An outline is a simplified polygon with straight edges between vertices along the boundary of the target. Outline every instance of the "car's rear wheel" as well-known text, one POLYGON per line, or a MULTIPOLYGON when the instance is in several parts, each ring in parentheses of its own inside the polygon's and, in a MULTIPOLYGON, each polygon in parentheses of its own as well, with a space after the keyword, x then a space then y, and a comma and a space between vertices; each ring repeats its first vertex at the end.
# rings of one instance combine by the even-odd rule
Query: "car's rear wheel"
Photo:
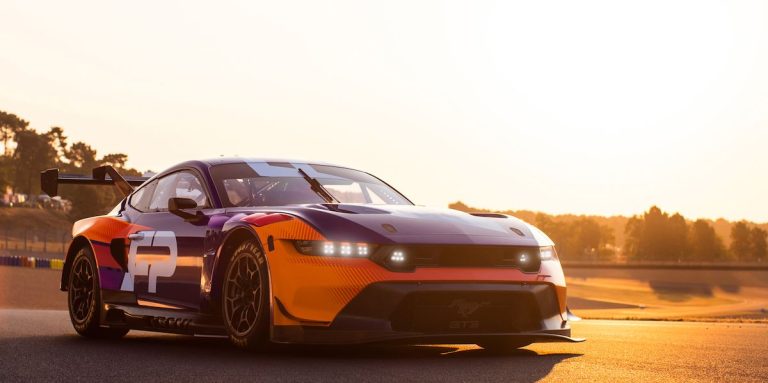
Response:
POLYGON ((89 248, 85 247, 77 252, 70 268, 68 280, 68 303, 70 318, 74 328, 81 336, 100 338, 118 338, 123 336, 130 330, 126 328, 118 328, 100 327, 100 313, 101 299, 99 279, 94 258, 89 248))
POLYGON ((222 313, 223 321, 231 342, 240 348, 255 349, 263 349, 269 344, 269 303, 269 289, 266 259, 258 244, 254 241, 246 241, 235 250, 227 266, 223 282, 222 301, 222 313))
POLYGON ((503 353, 515 351, 532 343, 531 342, 510 340, 508 339, 500 339, 498 340, 491 340, 483 342, 478 344, 482 348, 492 352, 499 353, 503 353))

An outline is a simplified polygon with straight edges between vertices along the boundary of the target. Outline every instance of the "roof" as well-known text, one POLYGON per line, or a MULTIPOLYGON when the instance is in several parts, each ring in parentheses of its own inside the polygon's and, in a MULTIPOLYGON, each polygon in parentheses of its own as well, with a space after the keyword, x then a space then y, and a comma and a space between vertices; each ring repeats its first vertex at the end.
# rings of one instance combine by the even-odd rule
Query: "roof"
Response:
POLYGON ((283 162, 288 163, 311 164, 334 166, 343 167, 348 167, 341 165, 320 161, 312 161, 295 159, 277 158, 265 158, 243 157, 215 157, 217 158, 202 159, 198 161, 212 165, 216 165, 233 163, 252 162, 283 162))

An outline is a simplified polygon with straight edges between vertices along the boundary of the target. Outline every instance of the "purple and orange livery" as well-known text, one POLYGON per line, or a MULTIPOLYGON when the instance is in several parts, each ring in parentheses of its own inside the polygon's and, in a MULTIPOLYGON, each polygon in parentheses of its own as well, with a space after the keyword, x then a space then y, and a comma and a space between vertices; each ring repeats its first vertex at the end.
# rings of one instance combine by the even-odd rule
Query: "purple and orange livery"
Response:
POLYGON ((50 194, 56 194, 55 183, 120 184, 127 197, 109 214, 77 221, 63 271, 61 288, 66 291, 73 258, 82 247, 90 248, 97 266, 101 297, 100 322, 103 326, 189 334, 225 334, 221 311, 224 274, 234 249, 245 240, 257 242, 266 260, 269 288, 269 337, 272 342, 329 344, 378 342, 485 343, 490 340, 509 339, 519 345, 536 342, 581 341, 570 336, 565 279, 551 240, 535 227, 509 215, 475 214, 416 206, 389 185, 365 172, 327 164, 279 160, 217 159, 183 162, 148 179, 123 179, 113 170, 101 170, 92 177, 64 176, 50 170, 43 173, 43 188, 50 194))

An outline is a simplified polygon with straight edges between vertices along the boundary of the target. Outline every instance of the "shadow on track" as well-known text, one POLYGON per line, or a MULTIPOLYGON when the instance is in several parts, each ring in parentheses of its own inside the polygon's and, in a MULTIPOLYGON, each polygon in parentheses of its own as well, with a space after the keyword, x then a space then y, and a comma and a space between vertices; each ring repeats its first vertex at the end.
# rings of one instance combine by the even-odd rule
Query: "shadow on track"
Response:
POLYGON ((122 340, 92 340, 73 335, 6 338, 16 357, 22 359, 26 356, 46 363, 33 363, 35 368, 23 367, 31 361, 20 360, 20 377, 64 376, 73 377, 79 376, 125 378, 148 377, 162 380, 191 379, 211 379, 219 381, 226 377, 294 381, 399 380, 414 381, 463 380, 536 381, 548 375, 555 365, 566 359, 581 356, 581 354, 540 354, 526 349, 500 354, 469 346, 424 345, 418 346, 281 346, 267 352, 248 352, 233 348, 225 338, 208 338, 142 333, 132 333, 122 340))

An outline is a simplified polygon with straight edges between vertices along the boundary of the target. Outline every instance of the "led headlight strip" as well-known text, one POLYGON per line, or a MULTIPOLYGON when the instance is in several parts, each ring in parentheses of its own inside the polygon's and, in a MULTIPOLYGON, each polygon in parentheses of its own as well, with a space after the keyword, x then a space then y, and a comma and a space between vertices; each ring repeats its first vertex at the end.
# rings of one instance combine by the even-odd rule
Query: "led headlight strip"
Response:
POLYGON ((297 250, 302 254, 316 256, 331 256, 357 258, 365 258, 372 254, 375 249, 375 245, 358 242, 320 241, 296 240, 294 244, 297 250))

